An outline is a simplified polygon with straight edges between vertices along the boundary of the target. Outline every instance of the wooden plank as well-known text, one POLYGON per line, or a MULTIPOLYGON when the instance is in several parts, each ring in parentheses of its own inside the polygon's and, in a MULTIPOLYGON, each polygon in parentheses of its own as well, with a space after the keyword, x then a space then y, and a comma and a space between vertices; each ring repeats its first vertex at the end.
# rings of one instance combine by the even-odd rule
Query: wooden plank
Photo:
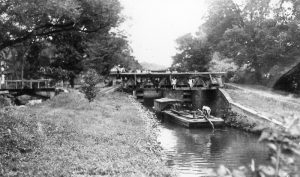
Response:
POLYGON ((9 91, 5 90, 4 91, 0 91, 1 96, 3 94, 9 94, 9 91))

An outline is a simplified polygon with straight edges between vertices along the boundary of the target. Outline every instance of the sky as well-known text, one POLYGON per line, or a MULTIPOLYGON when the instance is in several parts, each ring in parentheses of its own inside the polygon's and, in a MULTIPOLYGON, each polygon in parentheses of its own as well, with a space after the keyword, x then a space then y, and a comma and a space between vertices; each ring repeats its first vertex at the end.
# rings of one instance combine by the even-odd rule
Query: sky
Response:
POLYGON ((176 53, 176 39, 181 36, 188 33, 193 33, 197 31, 199 26, 203 23, 203 18, 208 7, 208 0, 120 0, 123 7, 123 13, 128 19, 122 24, 120 29, 125 31, 129 37, 129 41, 133 50, 133 54, 139 62, 146 62, 153 63, 165 66, 170 66, 172 62, 172 58, 176 53))

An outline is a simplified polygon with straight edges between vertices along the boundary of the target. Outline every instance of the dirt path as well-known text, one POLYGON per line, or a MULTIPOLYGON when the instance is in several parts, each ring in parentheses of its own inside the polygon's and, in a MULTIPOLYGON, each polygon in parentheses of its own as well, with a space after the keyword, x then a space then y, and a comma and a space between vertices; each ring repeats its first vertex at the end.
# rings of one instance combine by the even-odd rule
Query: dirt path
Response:
POLYGON ((255 88, 247 85, 229 84, 227 84, 238 89, 243 90, 243 91, 252 93, 265 97, 267 97, 279 100, 280 101, 289 103, 293 104, 294 103, 299 105, 300 107, 300 98, 295 98, 293 94, 284 95, 273 91, 269 88, 261 86, 255 88))
POLYGON ((99 92, 99 93, 104 94, 112 93, 113 92, 117 90, 120 86, 121 85, 113 85, 115 86, 106 87, 102 87, 99 92))
POLYGON ((296 98, 291 95, 286 96, 272 91, 268 89, 263 87, 255 88, 248 86, 233 84, 229 84, 229 88, 226 90, 235 102, 239 103, 247 107, 254 109, 254 110, 263 114, 270 118, 274 118, 279 121, 284 123, 288 122, 296 117, 300 117, 300 99, 296 98))

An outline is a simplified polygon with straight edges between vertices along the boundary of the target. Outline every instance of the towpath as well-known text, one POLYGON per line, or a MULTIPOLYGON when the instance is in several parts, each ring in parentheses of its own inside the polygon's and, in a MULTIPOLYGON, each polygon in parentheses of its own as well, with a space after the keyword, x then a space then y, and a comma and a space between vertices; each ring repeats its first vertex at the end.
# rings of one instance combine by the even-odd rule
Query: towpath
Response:
POLYGON ((254 109, 254 110, 267 116, 267 117, 274 118, 280 122, 285 123, 292 119, 296 117, 300 117, 300 99, 295 97, 292 95, 286 95, 279 93, 273 91, 265 87, 257 86, 258 87, 253 86, 233 84, 227 84, 227 88, 226 90, 235 102, 239 103, 247 107, 254 109))

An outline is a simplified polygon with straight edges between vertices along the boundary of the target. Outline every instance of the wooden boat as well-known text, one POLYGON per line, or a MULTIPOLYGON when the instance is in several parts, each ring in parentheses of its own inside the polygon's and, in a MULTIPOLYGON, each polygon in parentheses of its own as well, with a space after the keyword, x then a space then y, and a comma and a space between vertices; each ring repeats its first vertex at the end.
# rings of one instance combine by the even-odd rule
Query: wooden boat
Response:
POLYGON ((154 100, 154 108, 159 114, 163 119, 173 122, 188 128, 205 127, 216 127, 223 126, 225 121, 221 118, 216 117, 211 115, 207 116, 203 114, 197 114, 197 111, 193 111, 185 110, 180 111, 173 108, 168 108, 170 107, 169 105, 179 104, 183 102, 181 101, 176 99, 162 98, 163 99, 158 99, 154 100))
POLYGON ((188 128, 205 127, 211 127, 211 124, 212 123, 215 126, 213 127, 219 127, 224 125, 224 120, 221 118, 220 118, 213 116, 208 116, 209 121, 206 118, 205 120, 204 116, 197 116, 194 118, 192 114, 188 115, 177 114, 177 113, 171 110, 166 110, 161 112, 164 119, 174 122, 180 125, 184 126, 188 128), (210 124, 209 120, 210 121, 212 122, 210 124))

